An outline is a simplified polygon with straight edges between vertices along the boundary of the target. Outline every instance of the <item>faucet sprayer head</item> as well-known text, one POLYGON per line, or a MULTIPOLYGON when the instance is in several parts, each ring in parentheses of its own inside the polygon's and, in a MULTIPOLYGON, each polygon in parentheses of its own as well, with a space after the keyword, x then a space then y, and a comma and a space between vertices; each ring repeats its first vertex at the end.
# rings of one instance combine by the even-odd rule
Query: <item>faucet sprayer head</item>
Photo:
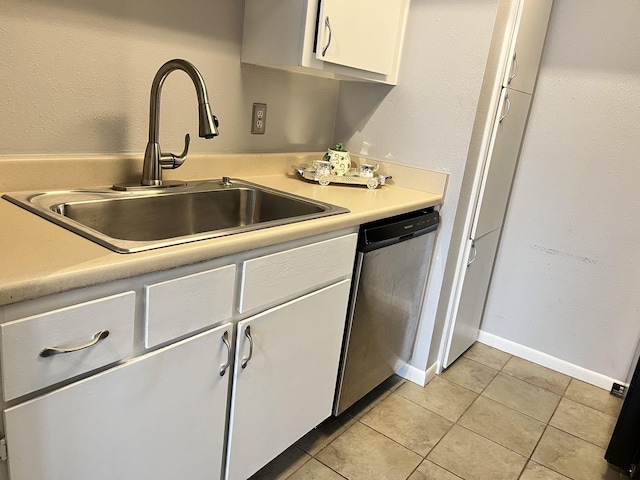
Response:
POLYGON ((211 109, 209 103, 199 103, 198 109, 199 111, 199 135, 201 138, 210 139, 215 137, 219 135, 218 127, 219 123, 217 117, 211 113, 211 109))

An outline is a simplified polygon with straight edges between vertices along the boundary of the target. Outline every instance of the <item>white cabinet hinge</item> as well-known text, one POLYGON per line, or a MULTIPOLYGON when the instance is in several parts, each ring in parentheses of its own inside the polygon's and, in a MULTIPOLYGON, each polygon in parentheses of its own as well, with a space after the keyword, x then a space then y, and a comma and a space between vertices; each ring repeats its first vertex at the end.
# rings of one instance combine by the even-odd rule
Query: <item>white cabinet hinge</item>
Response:
POLYGON ((5 462, 3 461, 7 461, 8 457, 7 450, 6 438, 1 436, 0 441, 0 461, 5 462))

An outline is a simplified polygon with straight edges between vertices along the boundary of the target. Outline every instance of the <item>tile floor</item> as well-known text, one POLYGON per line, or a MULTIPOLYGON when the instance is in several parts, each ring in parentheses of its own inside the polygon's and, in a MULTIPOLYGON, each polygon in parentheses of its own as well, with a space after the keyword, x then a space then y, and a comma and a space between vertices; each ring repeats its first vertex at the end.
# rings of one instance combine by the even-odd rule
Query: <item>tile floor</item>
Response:
POLYGON ((627 478, 607 465, 603 457, 621 402, 606 391, 476 342, 470 350, 445 372, 432 380, 423 388, 394 376, 339 417, 327 420, 253 476, 251 480, 381 479, 390 480, 548 480, 594 480, 627 478))

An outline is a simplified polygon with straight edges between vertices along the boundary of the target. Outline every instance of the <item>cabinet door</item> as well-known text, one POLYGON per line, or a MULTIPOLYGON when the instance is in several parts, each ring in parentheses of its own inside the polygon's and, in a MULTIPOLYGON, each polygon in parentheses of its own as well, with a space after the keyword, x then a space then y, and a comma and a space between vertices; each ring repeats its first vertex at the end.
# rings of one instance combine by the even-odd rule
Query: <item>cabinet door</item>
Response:
POLYGON ((331 414, 345 322, 350 280, 345 280, 240 322, 238 326, 238 337, 230 418, 227 469, 227 480, 245 480, 331 414), (242 368, 242 362, 247 359, 246 368, 242 368))
POLYGON ((507 87, 527 93, 533 93, 543 49, 553 0, 522 0, 514 35, 514 41, 510 53, 510 62, 507 68, 503 85, 507 87))
POLYGON ((471 346, 477 339, 492 272, 501 230, 497 229, 473 241, 470 249, 468 266, 465 272, 452 334, 447 350, 443 367, 446 368, 471 346))
POLYGON ((220 367, 229 359, 229 352, 222 339, 225 334, 230 339, 231 325, 225 325, 159 350, 51 393, 8 409, 4 413, 9 457, 8 461, 11 480, 64 480, 211 479, 220 478, 224 436, 229 374, 220 375, 220 367))
POLYGON ((496 122, 486 162, 471 233, 471 238, 478 238, 502 226, 517 162, 528 115, 531 99, 530 95, 509 89, 503 89, 499 105, 500 121, 496 122))
POLYGON ((322 0, 320 14, 318 21, 318 40, 316 48, 316 57, 324 61, 359 69, 387 75, 392 73, 402 40, 404 24, 404 0, 322 0))

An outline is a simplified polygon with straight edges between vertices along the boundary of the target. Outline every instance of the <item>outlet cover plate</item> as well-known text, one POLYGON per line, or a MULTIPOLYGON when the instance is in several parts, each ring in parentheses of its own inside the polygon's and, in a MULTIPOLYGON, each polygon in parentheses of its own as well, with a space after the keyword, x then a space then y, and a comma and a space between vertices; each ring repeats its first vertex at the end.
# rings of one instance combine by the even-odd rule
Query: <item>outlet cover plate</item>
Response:
POLYGON ((252 113, 251 134, 265 134, 266 124, 267 105, 264 103, 254 103, 253 106, 252 113))

